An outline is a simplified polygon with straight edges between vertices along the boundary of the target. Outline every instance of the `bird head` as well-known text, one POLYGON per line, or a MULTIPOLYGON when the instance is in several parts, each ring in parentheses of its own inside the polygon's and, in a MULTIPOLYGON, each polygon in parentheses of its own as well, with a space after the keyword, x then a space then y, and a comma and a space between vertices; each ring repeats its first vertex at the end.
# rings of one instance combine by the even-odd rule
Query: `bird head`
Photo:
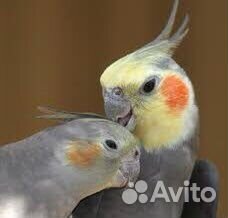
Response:
POLYGON ((71 165, 84 169, 84 167, 93 169, 93 167, 101 169, 107 167, 111 165, 114 166, 114 163, 118 164, 121 162, 122 158, 129 154, 132 150, 136 151, 136 147, 140 145, 139 140, 127 129, 117 123, 111 121, 106 119, 96 118, 84 118, 80 119, 76 119, 59 126, 61 132, 65 131, 65 135, 67 135, 67 141, 69 141, 66 146, 63 153, 63 158, 71 165), (77 133, 80 132, 80 135, 77 133))
POLYGON ((175 49, 186 35, 188 31, 187 25, 188 19, 187 15, 176 33, 170 36, 175 19, 178 4, 178 0, 175 0, 172 12, 166 26, 162 32, 155 40, 132 53, 118 60, 112 64, 105 70, 100 79, 103 91, 104 102, 106 115, 111 119, 119 123, 134 132, 142 142, 147 150, 175 145, 186 139, 193 133, 196 126, 197 118, 197 107, 195 103, 194 90, 190 80, 184 71, 172 58, 175 49))

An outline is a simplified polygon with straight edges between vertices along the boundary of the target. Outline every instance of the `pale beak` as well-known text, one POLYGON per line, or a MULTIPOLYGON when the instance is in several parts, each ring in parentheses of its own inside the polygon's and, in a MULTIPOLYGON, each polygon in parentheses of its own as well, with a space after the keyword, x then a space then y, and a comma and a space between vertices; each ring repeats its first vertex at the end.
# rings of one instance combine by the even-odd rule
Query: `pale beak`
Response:
POLYGON ((133 131, 135 127, 135 117, 133 109, 131 105, 131 103, 124 95, 120 88, 116 88, 112 89, 103 89, 103 95, 105 112, 107 117, 113 121, 117 122, 121 125, 127 128, 131 131, 133 131))

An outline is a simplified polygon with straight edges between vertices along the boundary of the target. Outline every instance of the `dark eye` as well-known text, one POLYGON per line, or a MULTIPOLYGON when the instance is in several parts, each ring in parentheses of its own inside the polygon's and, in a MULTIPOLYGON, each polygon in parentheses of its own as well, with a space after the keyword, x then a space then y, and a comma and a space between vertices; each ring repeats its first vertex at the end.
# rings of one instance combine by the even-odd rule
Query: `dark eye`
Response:
POLYGON ((109 148, 117 150, 115 149, 117 149, 117 145, 115 141, 111 140, 106 140, 105 143, 109 148))
POLYGON ((144 93, 149 93, 153 91, 155 87, 156 83, 156 79, 154 78, 150 80, 143 85, 143 89, 142 87, 144 93))
POLYGON ((139 154, 139 152, 140 151, 136 150, 134 155, 135 155, 136 158, 139 154))

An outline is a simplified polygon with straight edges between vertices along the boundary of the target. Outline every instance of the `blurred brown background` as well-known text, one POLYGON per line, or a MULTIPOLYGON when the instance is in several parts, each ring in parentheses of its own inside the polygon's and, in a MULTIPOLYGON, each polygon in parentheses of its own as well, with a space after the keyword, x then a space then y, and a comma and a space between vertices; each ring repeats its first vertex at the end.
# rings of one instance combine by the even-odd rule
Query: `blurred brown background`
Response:
MULTIPOLYGON (((173 0, 102 0, 98 1, 80 0, 70 0, 66 1, 54 0, 16 0, 12 1, 0 0, 0 97, 1 101, 0 114, 1 118, 0 127, 0 144, 18 140, 31 134, 49 125, 50 122, 33 119, 38 113, 36 109, 37 105, 48 105, 68 110, 102 112, 103 108, 99 80, 100 73, 112 62, 127 52, 131 51, 151 40, 157 35, 164 26, 173 0)), ((227 121, 227 70, 227 36, 228 4, 226 0, 213 1, 203 0, 198 1, 188 0, 182 0, 178 15, 178 23, 186 12, 190 13, 191 20, 191 29, 190 33, 176 54, 176 60, 186 69, 193 81, 200 106, 201 118, 201 146, 200 151, 201 157, 207 158, 213 161, 219 169, 221 178, 221 198, 219 208, 219 218, 227 217, 227 121)))

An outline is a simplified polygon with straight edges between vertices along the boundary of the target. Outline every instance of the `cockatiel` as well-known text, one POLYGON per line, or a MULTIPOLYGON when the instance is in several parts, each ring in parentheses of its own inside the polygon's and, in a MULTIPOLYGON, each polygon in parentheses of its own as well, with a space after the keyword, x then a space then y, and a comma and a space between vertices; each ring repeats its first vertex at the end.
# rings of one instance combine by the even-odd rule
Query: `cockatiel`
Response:
POLYGON ((21 141, 5 145, 0 148, 0 218, 61 218, 68 217, 80 200, 88 196, 105 188, 112 187, 123 187, 129 181, 120 173, 121 161, 123 157, 139 145, 139 141, 125 128, 114 122, 98 118, 81 118, 46 129, 21 141))
MULTIPOLYGON (((184 186, 184 181, 190 179, 196 158, 198 139, 198 109, 195 99, 194 90, 190 80, 185 72, 172 58, 174 50, 179 44, 187 33, 188 16, 186 16, 182 24, 176 33, 170 36, 174 23, 178 5, 178 0, 175 0, 172 12, 165 28, 159 36, 152 42, 144 46, 138 50, 122 58, 107 68, 100 78, 103 92, 105 111, 108 118, 119 123, 132 131, 141 141, 144 147, 141 156, 141 171, 138 179, 147 182, 148 186, 147 194, 152 194, 155 187, 158 181, 163 181, 166 187, 172 187, 176 194, 178 188, 184 186)), ((148 202, 144 204, 137 202, 132 205, 128 205, 123 202, 122 197, 123 189, 118 190, 106 190, 85 199, 79 204, 73 214, 73 218, 117 218, 121 217, 126 218, 177 218, 181 217, 184 203, 184 199, 183 194, 178 202, 165 202, 164 199, 159 199, 152 203, 148 202)), ((216 170, 210 167, 210 163, 203 161, 198 161, 195 166, 196 171, 202 169, 200 173, 194 173, 191 180, 201 184, 201 187, 208 186, 217 187, 217 179, 216 170), (210 182, 210 177, 214 177, 212 182, 210 182)), ((206 203, 194 205, 193 209, 191 204, 186 204, 187 214, 183 212, 183 218, 188 217, 196 218, 209 217, 215 217, 217 201, 214 201, 212 206, 206 203), (208 207, 207 211, 201 210, 204 206, 208 207)), ((59 116, 60 119, 81 116, 79 113, 54 114, 52 118, 59 116)))

